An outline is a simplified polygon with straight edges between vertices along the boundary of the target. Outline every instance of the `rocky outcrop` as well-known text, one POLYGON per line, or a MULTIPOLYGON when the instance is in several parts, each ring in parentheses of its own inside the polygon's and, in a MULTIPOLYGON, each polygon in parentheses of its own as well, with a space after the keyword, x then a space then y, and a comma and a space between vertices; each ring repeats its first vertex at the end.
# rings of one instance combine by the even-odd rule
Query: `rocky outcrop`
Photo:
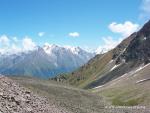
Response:
POLYGON ((46 98, 38 96, 39 95, 34 94, 29 90, 23 87, 16 83, 12 80, 6 77, 2 76, 0 78, 0 113, 67 113, 60 110, 53 105, 52 104, 50 105, 48 100, 46 98))
POLYGON ((130 61, 134 62, 132 61, 136 62, 136 65, 143 64, 143 63, 146 64, 150 62, 150 21, 148 21, 139 32, 138 31, 136 35, 130 43, 129 45, 123 54, 117 59, 125 59, 126 62, 132 62, 130 61))

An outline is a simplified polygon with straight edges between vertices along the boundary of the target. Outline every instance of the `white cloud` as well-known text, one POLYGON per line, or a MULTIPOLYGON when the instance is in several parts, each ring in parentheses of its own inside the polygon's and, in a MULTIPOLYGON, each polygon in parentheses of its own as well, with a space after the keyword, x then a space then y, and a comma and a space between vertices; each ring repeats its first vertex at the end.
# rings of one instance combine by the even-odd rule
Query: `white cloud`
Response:
POLYGON ((4 49, 5 48, 0 48, 0 54, 2 54, 6 53, 6 48, 4 49))
POLYGON ((5 46, 9 46, 9 42, 10 42, 9 38, 5 35, 2 35, 0 38, 0 45, 5 46))
POLYGON ((70 37, 75 37, 73 38, 78 37, 81 35, 77 32, 72 32, 68 34, 70 37))
POLYGON ((13 51, 13 52, 17 53, 22 51, 22 49, 16 45, 14 44, 12 44, 12 47, 11 47, 13 51))
POLYGON ((5 54, 5 53, 12 54, 18 53, 20 52, 24 52, 31 51, 37 49, 37 47, 35 43, 36 42, 33 42, 31 38, 27 37, 23 38, 22 40, 18 40, 18 38, 16 37, 11 37, 11 39, 9 38, 5 35, 4 35, 0 37, 0 46, 1 44, 0 49, 0 53, 5 54))
POLYGON ((112 22, 108 27, 113 33, 116 33, 121 35, 120 38, 116 39, 114 39, 114 38, 110 36, 105 37, 101 38, 103 39, 103 44, 97 48, 96 52, 97 54, 104 53, 114 48, 120 43, 121 43, 122 40, 133 33, 134 32, 138 30, 139 26, 138 24, 135 24, 129 21, 126 21, 123 23, 112 22))
POLYGON ((113 33, 116 33, 121 35, 120 38, 116 39, 114 39, 114 38, 110 36, 105 37, 101 38, 103 39, 103 44, 97 48, 96 52, 97 54, 104 53, 114 48, 120 43, 121 43, 122 40, 130 35, 134 32, 135 32, 139 29, 139 25, 137 24, 135 24, 129 21, 126 21, 123 23, 112 22, 108 27, 113 33))
POLYGON ((45 32, 39 32, 38 35, 39 37, 43 37, 45 34, 45 32))
POLYGON ((113 22, 108 26, 109 28, 112 32, 121 34, 123 37, 126 37, 130 35, 134 32, 138 30, 139 26, 138 24, 135 24, 129 21, 125 21, 127 22, 122 23, 124 24, 120 23, 113 22))
POLYGON ((22 48, 17 46, 14 44, 12 44, 12 45, 8 47, 9 46, 6 46, 2 48, 0 48, 0 53, 5 54, 5 53, 10 54, 15 54, 21 52, 22 52, 22 48))
POLYGON ((7 35, 4 35, 0 36, 0 54, 6 54, 4 53, 11 54, 15 54, 20 52, 24 52, 31 51, 37 49, 37 47, 35 43, 35 42, 32 41, 32 39, 26 36, 25 38, 21 39, 19 39, 16 37, 9 36, 9 38, 7 35))
POLYGON ((10 47, 4 48, 3 47, 4 53, 6 52, 10 54, 15 54, 21 52, 22 52, 22 48, 17 46, 18 45, 12 44, 10 47))
POLYGON ((104 42, 103 45, 99 46, 96 51, 96 54, 99 54, 104 53, 116 47, 123 39, 124 38, 120 38, 116 40, 115 41, 112 37, 108 36, 110 37, 104 37, 102 38, 104 42))
POLYGON ((34 50, 36 48, 36 44, 33 42, 31 38, 27 37, 25 37, 22 41, 23 48, 25 51, 34 50))

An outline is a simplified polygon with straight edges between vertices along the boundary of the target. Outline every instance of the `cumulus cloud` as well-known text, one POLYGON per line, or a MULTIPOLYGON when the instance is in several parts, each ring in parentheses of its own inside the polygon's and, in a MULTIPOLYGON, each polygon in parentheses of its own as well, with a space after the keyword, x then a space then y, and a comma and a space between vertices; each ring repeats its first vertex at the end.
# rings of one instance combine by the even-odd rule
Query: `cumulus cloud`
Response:
POLYGON ((36 44, 33 42, 31 38, 27 37, 25 37, 22 41, 23 48, 25 51, 34 50, 36 48, 36 44))
POLYGON ((68 34, 70 37, 75 37, 73 38, 78 37, 81 35, 77 32, 72 32, 68 34))
POLYGON ((22 48, 17 46, 18 45, 12 44, 11 46, 7 47, 8 46, 1 48, 0 49, 0 53, 5 54, 5 53, 10 54, 15 54, 21 52, 23 52, 22 48))
POLYGON ((12 47, 11 47, 14 52, 17 53, 22 51, 22 49, 16 45, 14 44, 12 44, 12 47))
POLYGON ((126 37, 130 35, 134 32, 138 30, 139 26, 138 24, 135 24, 129 21, 127 21, 123 23, 112 22, 108 27, 112 32, 121 34, 123 37, 126 37))
POLYGON ((150 15, 150 0, 142 0, 142 4, 140 8, 141 9, 140 18, 144 19, 143 18, 149 19, 150 15))
POLYGON ((21 52, 25 52, 30 51, 37 49, 37 47, 35 43, 36 42, 33 42, 31 38, 27 37, 23 38, 22 40, 18 40, 18 38, 16 37, 10 37, 12 38, 5 36, 7 35, 4 35, 0 37, 0 53, 5 54, 5 53, 14 54, 21 52))
POLYGON ((122 40, 130 35, 134 32, 138 30, 139 29, 139 25, 137 24, 135 24, 129 21, 127 21, 123 23, 112 22, 108 27, 113 33, 119 34, 121 35, 120 38, 114 39, 114 38, 110 36, 105 37, 101 38, 103 39, 103 44, 97 48, 96 52, 97 54, 104 53, 116 47, 122 40))
POLYGON ((9 46, 10 39, 9 41, 9 39, 6 35, 2 35, 0 38, 0 45, 3 46, 9 46))
POLYGON ((45 32, 39 32, 38 35, 39 37, 43 37, 45 34, 45 32))
POLYGON ((96 49, 96 54, 99 54, 104 53, 116 47, 123 39, 124 38, 120 38, 116 40, 112 39, 114 38, 109 36, 107 37, 103 37, 102 39, 104 43, 96 49))
POLYGON ((3 53, 7 53, 6 52, 10 54, 15 54, 21 52, 22 52, 22 48, 17 46, 18 45, 13 44, 9 47, 5 48, 3 48, 3 53))

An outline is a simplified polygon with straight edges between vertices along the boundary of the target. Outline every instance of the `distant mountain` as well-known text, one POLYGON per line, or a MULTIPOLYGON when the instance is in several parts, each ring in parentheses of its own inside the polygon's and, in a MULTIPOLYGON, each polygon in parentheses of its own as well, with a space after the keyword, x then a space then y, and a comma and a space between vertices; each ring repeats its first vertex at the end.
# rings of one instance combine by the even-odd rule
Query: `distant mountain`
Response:
POLYGON ((83 65, 90 59, 95 55, 92 53, 87 52, 84 50, 78 47, 61 47, 56 45, 52 45, 46 44, 42 47, 37 47, 32 51, 18 53, 12 54, 12 51, 10 55, 10 53, 0 54, 0 72, 1 74, 13 76, 14 75, 22 75, 38 77, 42 78, 46 78, 57 75, 57 74, 62 73, 70 72, 78 68, 83 65))

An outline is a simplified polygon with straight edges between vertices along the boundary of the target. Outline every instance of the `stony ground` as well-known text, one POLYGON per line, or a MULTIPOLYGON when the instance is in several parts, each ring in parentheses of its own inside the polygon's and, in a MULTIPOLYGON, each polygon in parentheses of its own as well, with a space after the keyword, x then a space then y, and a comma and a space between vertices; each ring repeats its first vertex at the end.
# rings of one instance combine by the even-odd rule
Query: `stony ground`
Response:
POLYGON ((102 99, 95 95, 89 93, 89 92, 77 90, 78 89, 73 89, 69 87, 64 88, 64 86, 55 86, 55 84, 48 83, 41 81, 41 82, 37 80, 33 79, 22 79, 16 79, 18 80, 11 79, 3 76, 1 77, 0 78, 0 113, 150 113, 150 109, 146 108, 138 108, 126 107, 122 108, 116 107, 111 107, 107 105, 109 104, 104 105, 105 102, 102 101, 102 99), (25 81, 26 81, 27 85, 23 85, 25 81), (41 95, 40 95, 34 91, 38 91, 41 95), (29 88, 25 86, 33 86, 29 88), (40 87, 37 85, 40 84, 40 87), (46 92, 44 93, 42 94, 42 92, 46 92), (34 88, 35 90, 31 89, 34 88))
POLYGON ((0 76, 0 113, 68 113, 66 110, 65 112, 59 109, 53 105, 50 105, 47 100, 46 98, 40 97, 34 94, 27 89, 21 86, 10 79, 2 76, 1 78, 0 76))

